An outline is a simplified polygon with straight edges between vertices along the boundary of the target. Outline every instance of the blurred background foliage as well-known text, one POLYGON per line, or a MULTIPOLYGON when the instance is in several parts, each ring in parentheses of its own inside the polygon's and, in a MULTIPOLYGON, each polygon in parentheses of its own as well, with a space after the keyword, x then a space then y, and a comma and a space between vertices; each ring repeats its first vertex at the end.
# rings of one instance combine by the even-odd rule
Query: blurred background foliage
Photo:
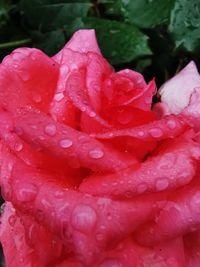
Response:
POLYGON ((193 58, 199 67, 200 57, 200 0, 194 0, 98 0, 21 0, 0 0, 0 60, 15 48, 22 46, 36 47, 41 49, 50 56, 54 54, 63 47, 66 42, 77 29, 84 28, 94 28, 103 54, 107 59, 117 70, 126 67, 142 72, 147 80, 155 76, 158 86, 184 66, 193 58))

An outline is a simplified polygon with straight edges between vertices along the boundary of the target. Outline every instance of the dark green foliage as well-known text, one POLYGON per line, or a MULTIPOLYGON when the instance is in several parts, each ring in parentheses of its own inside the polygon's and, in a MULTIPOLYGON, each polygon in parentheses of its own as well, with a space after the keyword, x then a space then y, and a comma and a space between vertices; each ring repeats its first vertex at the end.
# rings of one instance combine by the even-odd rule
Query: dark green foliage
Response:
POLYGON ((192 1, 186 0, 90 0, 8 0, 0 0, 0 57, 1 59, 15 48, 21 46, 30 46, 39 48, 51 56, 61 49, 76 29, 85 28, 95 28, 99 44, 103 54, 116 69, 128 67, 139 71, 143 73, 147 79, 155 77, 158 84, 162 83, 176 72, 176 70, 185 65, 189 60, 194 59, 198 66, 200 57, 200 0, 194 0, 192 1))

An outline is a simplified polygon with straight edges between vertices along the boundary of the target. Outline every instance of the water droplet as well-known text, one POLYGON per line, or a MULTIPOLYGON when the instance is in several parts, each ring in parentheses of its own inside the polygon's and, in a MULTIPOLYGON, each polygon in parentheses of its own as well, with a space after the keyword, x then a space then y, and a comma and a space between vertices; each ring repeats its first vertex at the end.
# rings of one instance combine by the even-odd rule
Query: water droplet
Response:
POLYGON ((149 130, 150 135, 153 137, 158 138, 162 136, 163 134, 162 130, 159 128, 153 128, 149 130))
POLYGON ((40 103, 42 100, 42 99, 41 95, 34 93, 32 96, 33 101, 36 103, 40 103))
POLYGON ((47 199, 43 198, 41 201, 41 203, 44 207, 48 207, 47 208, 52 206, 52 205, 47 199))
POLYGON ((133 195, 131 191, 126 191, 125 194, 126 199, 127 198, 131 198, 133 195))
POLYGON ((23 129, 20 127, 15 127, 15 133, 19 136, 23 134, 23 129))
POLYGON ((168 178, 164 178, 166 177, 162 178, 159 178, 156 182, 156 187, 157 191, 161 191, 166 189, 169 185, 169 181, 168 178))
POLYGON ((100 233, 97 233, 96 236, 96 240, 98 241, 102 241, 104 239, 104 235, 100 233))
POLYGON ((34 124, 29 126, 31 127, 29 128, 36 130, 38 129, 38 126, 34 124))
POLYGON ((64 98, 64 94, 62 93, 57 93, 56 95, 55 93, 54 100, 56 100, 58 102, 62 100, 64 98))
POLYGON ((116 259, 107 259, 103 261, 99 266, 100 267, 124 267, 120 261, 116 259))
POLYGON ((35 185, 28 183, 23 183, 25 184, 21 185, 21 189, 19 189, 18 194, 17 196, 20 201, 25 202, 33 201, 36 197, 38 190, 36 186, 37 185, 35 185))
POLYGON ((196 192, 192 198, 191 202, 193 206, 197 208, 198 206, 199 208, 200 202, 200 192, 196 192))
POLYGON ((145 192, 145 190, 146 192, 148 188, 146 183, 142 183, 138 185, 137 188, 137 192, 140 194, 145 192))
POLYGON ((64 192, 59 190, 55 192, 54 195, 56 198, 63 198, 64 194, 64 192))
POLYGON ((60 146, 63 148, 70 148, 72 146, 73 142, 69 139, 64 139, 60 141, 60 146))
POLYGON ((89 116, 93 118, 94 117, 96 116, 96 113, 92 111, 89 113, 89 116))
POLYGON ((106 206, 110 205, 111 201, 111 199, 105 197, 101 197, 97 199, 97 204, 101 206, 106 206))
POLYGON ((36 59, 36 58, 34 54, 31 54, 31 58, 34 62, 36 59))
POLYGON ((177 125, 175 121, 173 120, 168 120, 166 124, 167 124, 167 126, 171 129, 175 129, 177 125))
POLYGON ((130 74, 130 69, 125 69, 124 72, 128 74, 129 72, 130 74))
POLYGON ((160 159, 159 166, 162 169, 168 169, 172 167, 173 166, 174 166, 176 158, 174 154, 172 153, 165 153, 167 154, 163 155, 164 156, 160 159))
POLYGON ((44 130, 47 135, 51 136, 55 136, 56 132, 56 125, 51 123, 47 125, 46 125, 44 130))
POLYGON ((15 144, 15 150, 18 152, 22 151, 23 147, 23 144, 22 143, 19 143, 15 144))
POLYGON ((108 213, 107 216, 107 220, 110 221, 112 220, 112 217, 110 213, 108 213))
POLYGON ((76 206, 72 213, 71 218, 71 222, 74 229, 85 232, 89 231, 90 232, 92 227, 94 227, 96 223, 97 219, 97 217, 96 213, 94 209, 88 205, 82 204, 78 204, 80 205, 76 206))
POLYGON ((30 79, 30 75, 28 71, 24 71, 19 73, 22 80, 24 81, 28 81, 30 79))
POLYGON ((123 125, 125 125, 129 123, 130 123, 133 118, 133 113, 129 111, 122 111, 124 112, 120 112, 117 117, 119 123, 123 125))
POLYGON ((87 107, 83 106, 80 108, 82 112, 85 112, 86 110, 86 108, 87 107))
POLYGON ((77 70, 78 68, 78 66, 77 65, 73 63, 73 64, 70 65, 70 70, 77 70))
POLYGON ((89 156, 94 159, 99 159, 103 157, 104 156, 104 152, 99 148, 95 148, 97 149, 94 149, 89 152, 89 156))
POLYGON ((145 134, 145 132, 143 131, 138 131, 137 134, 138 136, 143 137, 145 134))
POLYGON ((12 226, 14 226, 16 222, 17 219, 15 215, 11 215, 8 219, 8 223, 12 226))

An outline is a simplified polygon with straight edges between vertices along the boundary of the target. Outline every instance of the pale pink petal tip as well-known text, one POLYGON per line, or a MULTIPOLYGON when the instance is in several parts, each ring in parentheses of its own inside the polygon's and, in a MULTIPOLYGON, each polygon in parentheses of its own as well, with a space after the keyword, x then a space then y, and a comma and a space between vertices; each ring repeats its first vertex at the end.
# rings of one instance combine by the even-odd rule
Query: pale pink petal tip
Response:
POLYGON ((195 89, 195 88, 200 86, 200 76, 197 69, 196 65, 192 60, 189 64, 176 75, 172 78, 163 84, 159 90, 159 94, 161 95, 161 101, 166 104, 167 104, 171 113, 178 114, 189 104, 190 98, 195 89))
POLYGON ((72 37, 68 43, 66 44, 66 48, 69 48, 73 50, 73 51, 82 52, 94 52, 100 54, 101 54, 100 50, 97 43, 96 37, 95 30, 91 29, 92 30, 86 29, 88 30, 84 29, 85 30, 80 30, 74 33, 72 37))

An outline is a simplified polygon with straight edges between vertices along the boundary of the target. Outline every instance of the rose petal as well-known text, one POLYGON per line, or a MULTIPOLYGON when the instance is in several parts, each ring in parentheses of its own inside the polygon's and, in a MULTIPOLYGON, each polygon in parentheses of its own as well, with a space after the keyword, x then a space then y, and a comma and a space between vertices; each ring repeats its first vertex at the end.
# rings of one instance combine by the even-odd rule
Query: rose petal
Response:
POLYGON ((191 233, 185 236, 184 239, 185 253, 186 259, 186 263, 188 267, 197 267, 199 266, 200 258, 200 232, 198 231, 191 233))
POLYGON ((39 50, 36 49, 20 48, 17 49, 10 55, 5 58, 0 66, 0 106, 5 108, 13 113, 15 113, 18 108, 27 106, 31 106, 39 108, 39 109, 47 112, 55 90, 58 77, 58 66, 56 62, 51 59, 39 50))
MULTIPOLYGON (((19 136, 14 132, 14 126, 13 122, 9 113, 5 111, 0 111, 0 119, 1 123, 0 132, 0 137, 3 141, 1 151, 9 149, 5 145, 9 147, 15 155, 28 165, 30 165, 35 168, 40 169, 47 170, 45 171, 51 173, 53 172, 58 175, 63 176, 67 174, 72 178, 68 179, 69 187, 77 186, 85 174, 85 170, 81 169, 78 170, 70 168, 71 167, 67 166, 65 161, 47 154, 47 153, 42 152, 39 146, 32 144, 32 146, 21 139, 20 134, 20 129, 16 129, 19 136)), ((52 134, 52 123, 46 130, 50 134, 52 134)), ((1 161, 1 155, 0 158, 1 161)))
POLYGON ((1 215, 1 220, 0 237, 6 261, 6 266, 9 267, 27 266, 28 267, 30 266, 41 267, 40 263, 36 257, 33 249, 27 245, 25 237, 24 229, 20 221, 20 219, 16 214, 15 210, 12 205, 11 203, 7 202, 4 208, 4 211, 2 217, 1 215))
POLYGON ((163 144, 164 150, 160 147, 160 154, 158 151, 158 155, 151 157, 139 167, 126 169, 115 174, 105 175, 93 175, 82 182, 79 188, 81 191, 89 193, 93 195, 99 195, 124 198, 125 196, 129 197, 146 193, 154 192, 158 192, 166 190, 171 190, 182 186, 190 182, 195 174, 196 168, 196 161, 200 159, 200 146, 190 139, 186 140, 182 137, 163 144))
POLYGON ((181 238, 179 239, 173 240, 164 244, 161 244, 154 247, 143 247, 137 244, 133 239, 130 238, 125 240, 118 244, 114 249, 106 251, 104 254, 103 259, 95 265, 95 267, 116 266, 136 267, 145 266, 155 266, 164 267, 173 266, 180 267, 184 266, 185 262, 184 253, 183 243, 181 238))
POLYGON ((102 125, 107 128, 108 128, 112 127, 96 113, 94 109, 90 106, 90 102, 86 93, 87 89, 85 86, 85 79, 86 81, 85 72, 87 70, 81 69, 83 70, 78 70, 73 72, 69 77, 66 84, 66 91, 65 91, 67 95, 74 105, 75 106, 83 112, 84 112, 95 120, 102 125))
POLYGON ((101 53, 99 47, 97 43, 95 32, 94 30, 79 30, 74 33, 69 42, 65 45, 63 49, 52 58, 59 63, 62 59, 62 55, 65 51, 66 49, 70 49, 77 52, 85 53, 90 52, 94 52, 101 55, 101 53))
MULTIPOLYGON (((146 199, 130 202, 113 201, 107 198, 95 198, 89 195, 85 195, 75 191, 66 189, 63 183, 59 184, 57 178, 45 175, 28 167, 15 158, 10 154, 9 161, 13 161, 12 174, 10 181, 12 195, 11 200, 15 207, 20 211, 35 218, 37 222, 45 226, 53 233, 61 238, 66 246, 74 246, 73 251, 77 254, 82 256, 88 264, 101 254, 102 248, 115 244, 126 236, 131 233, 142 223, 151 218, 160 207, 160 204, 155 202, 155 199, 152 200, 146 199)), ((6 158, 5 165, 8 159, 6 158)))
POLYGON ((107 132, 100 134, 94 134, 90 135, 92 136, 99 139, 110 139, 118 137, 132 137, 136 138, 140 140, 149 141, 155 141, 163 140, 169 138, 173 138, 181 134, 186 129, 189 127, 188 123, 184 121, 184 117, 179 116, 169 115, 170 116, 165 116, 163 119, 156 121, 140 126, 132 128, 125 129, 119 130, 115 130, 107 132))
POLYGON ((152 223, 140 228, 140 230, 137 236, 140 243, 148 245, 171 239, 199 229, 200 223, 200 210, 199 206, 200 200, 200 187, 198 183, 194 183, 189 187, 184 188, 177 193, 172 194, 168 199, 168 201, 166 205, 160 213, 152 223))
POLYGON ((200 76, 198 72, 197 68, 194 62, 192 61, 175 76, 162 85, 160 89, 159 88, 159 93, 161 96, 161 100, 166 104, 167 104, 171 113, 178 114, 189 104, 190 97, 194 91, 196 87, 200 87, 200 76))
POLYGON ((189 104, 188 105, 182 112, 181 114, 186 118, 188 119, 188 123, 190 123, 195 130, 198 131, 200 130, 200 86, 199 88, 195 88, 195 89, 191 95, 189 104))
POLYGON ((106 172, 110 172, 125 168, 126 167, 135 164, 135 160, 124 155, 112 149, 105 146, 101 143, 88 135, 77 131, 67 126, 57 123, 56 126, 56 132, 54 136, 50 135, 45 129, 50 125, 55 125, 55 122, 51 118, 40 112, 39 113, 32 110, 25 110, 16 117, 15 121, 16 127, 20 127, 22 131, 21 137, 30 143, 31 142, 38 144, 46 151, 52 155, 68 161, 68 164, 73 167, 78 168, 81 166, 99 171, 106 172))

